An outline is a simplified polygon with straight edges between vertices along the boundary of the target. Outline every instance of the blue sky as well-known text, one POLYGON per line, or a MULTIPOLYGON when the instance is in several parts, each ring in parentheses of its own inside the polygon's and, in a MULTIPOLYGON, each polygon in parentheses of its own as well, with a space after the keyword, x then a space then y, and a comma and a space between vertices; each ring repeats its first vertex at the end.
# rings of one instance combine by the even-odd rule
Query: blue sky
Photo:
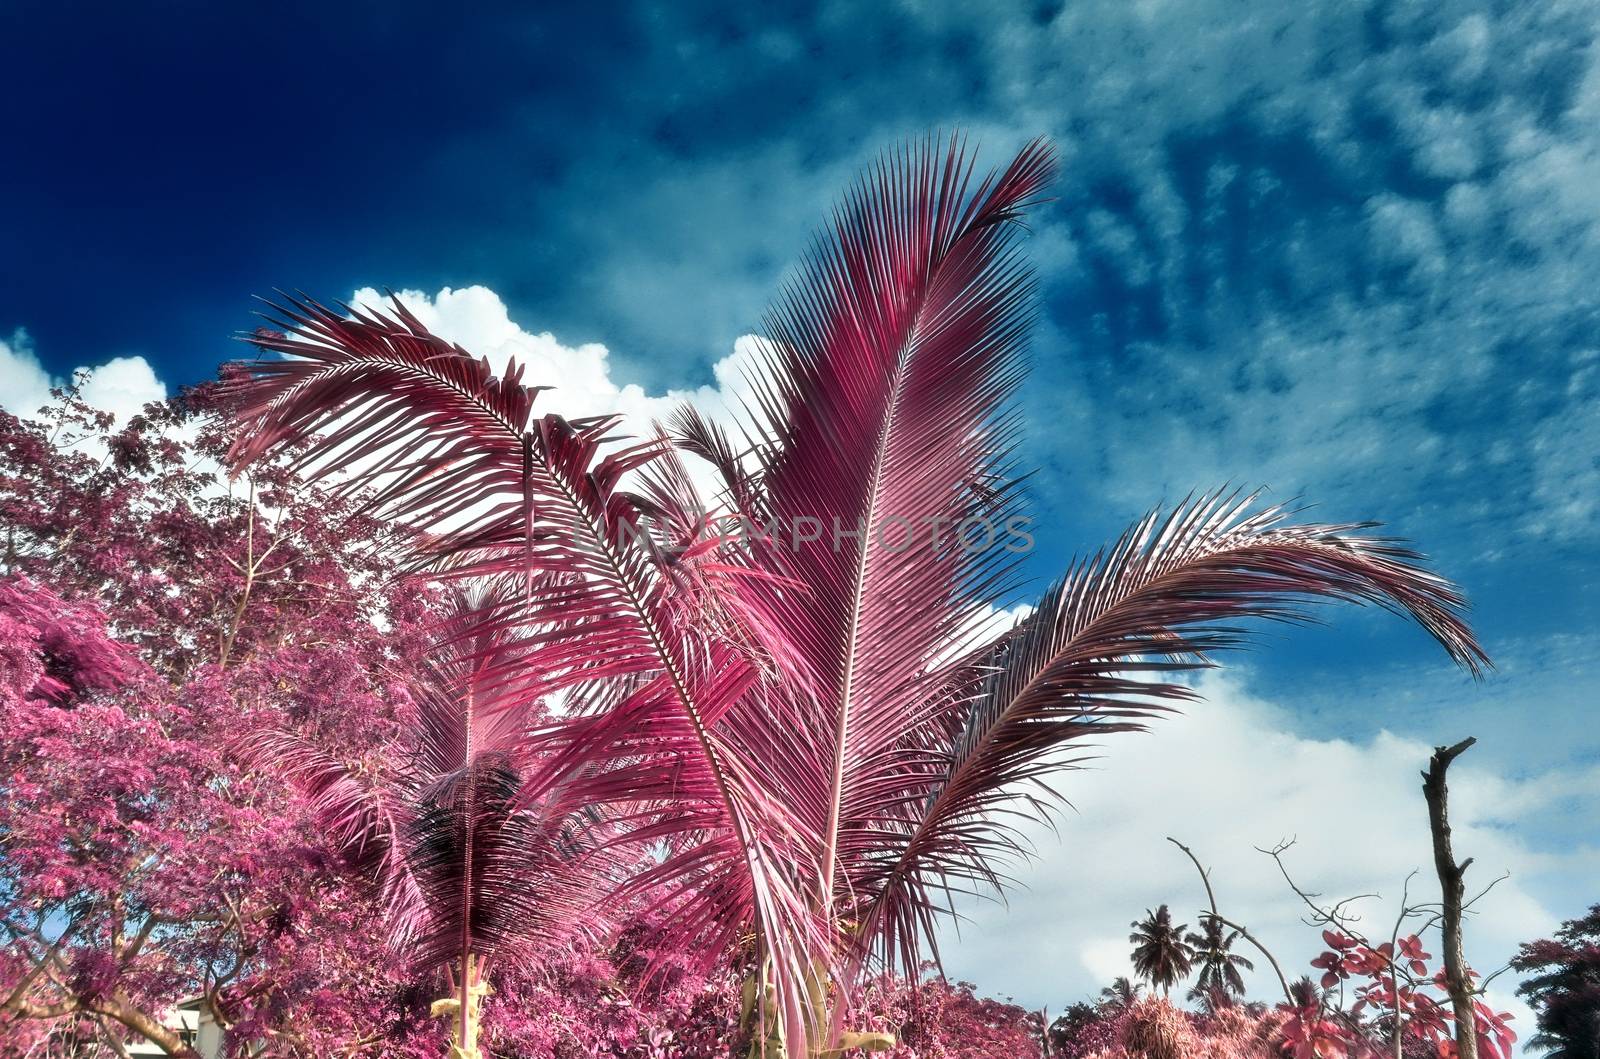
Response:
MULTIPOLYGON (((1600 13, 1591 3, 1333 2, 1294 4, 1089 0, 1078 4, 574 5, 566 11, 387 5, 277 5, 269 16, 220 5, 125 5, 88 14, 21 2, 0 15, 0 64, 10 81, 0 173, 0 332, 10 361, 43 375, 139 356, 167 387, 207 376, 250 320, 251 296, 284 286, 331 298, 365 287, 492 290, 476 308, 571 349, 605 347, 608 378, 648 392, 718 385, 713 369, 749 331, 833 195, 879 147, 938 128, 967 130, 993 160, 1037 133, 1057 141, 1064 173, 1028 244, 1042 279, 1025 460, 1036 467, 1040 579, 1156 502, 1229 481, 1313 501, 1327 520, 1378 518, 1417 541, 1468 589, 1498 673, 1480 686, 1453 672, 1421 635, 1386 615, 1336 612, 1329 629, 1275 633, 1221 691, 1240 711, 1225 716, 1297 742, 1403 764, 1425 745, 1478 734, 1481 776, 1539 794, 1515 820, 1484 815, 1483 835, 1513 832, 1527 930, 1589 904, 1600 759, 1593 690, 1600 668, 1596 559, 1600 552, 1600 347, 1594 279, 1600 274, 1600 13)), ((1351 795, 1295 775, 1300 790, 1335 816, 1351 795)), ((1066 954, 1058 964, 1074 983, 1090 961, 1066 954)))

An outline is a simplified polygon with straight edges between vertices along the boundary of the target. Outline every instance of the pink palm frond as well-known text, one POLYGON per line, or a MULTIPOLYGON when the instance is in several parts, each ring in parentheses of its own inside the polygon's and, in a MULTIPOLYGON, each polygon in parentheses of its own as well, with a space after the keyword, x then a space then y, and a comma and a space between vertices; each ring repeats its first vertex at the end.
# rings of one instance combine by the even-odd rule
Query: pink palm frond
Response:
POLYGON ((822 798, 805 804, 821 837, 821 901, 831 904, 841 848, 852 830, 871 829, 877 764, 895 768, 885 750, 920 719, 933 660, 1004 582, 1010 556, 1000 550, 955 548, 949 537, 970 516, 1003 523, 1014 510, 1010 489, 978 490, 973 484, 1003 478, 1015 423, 1007 402, 1020 377, 1033 280, 1015 244, 1016 220, 1040 193, 1053 168, 1052 151, 1041 142, 1030 144, 1002 171, 978 180, 962 143, 930 141, 886 157, 851 191, 768 322, 765 375, 756 381, 756 401, 770 433, 760 447, 762 510, 791 543, 819 528, 821 539, 776 551, 768 560, 805 591, 773 591, 768 604, 804 656, 817 692, 802 704, 806 725, 821 734, 802 750, 822 798))
POLYGON ((515 663, 523 691, 546 696, 619 680, 634 688, 616 708, 587 718, 545 741, 539 784, 582 775, 596 804, 612 801, 672 804, 696 830, 718 835, 700 854, 720 861, 724 875, 747 878, 713 914, 683 925, 684 941, 724 948, 754 921, 772 935, 776 974, 793 1040, 805 1040, 799 986, 814 957, 797 939, 815 935, 816 912, 796 888, 794 867, 814 844, 778 801, 754 786, 737 747, 712 732, 760 670, 744 636, 730 642, 704 635, 694 613, 676 604, 678 583, 648 531, 658 508, 620 487, 626 477, 663 457, 662 440, 624 446, 610 438, 610 421, 534 417, 535 389, 521 384, 521 368, 513 362, 502 373, 433 335, 397 302, 390 314, 293 301, 277 308, 279 332, 259 332, 251 342, 288 360, 259 359, 230 391, 243 432, 232 453, 242 463, 284 446, 309 443, 300 469, 312 477, 343 475, 343 488, 366 495, 366 507, 413 532, 418 556, 441 578, 518 578, 518 598, 500 598, 464 623, 502 630, 524 628, 515 663), (642 733, 650 733, 680 756, 671 781, 626 790, 610 780, 611 769, 631 761, 642 733))
POLYGON ((403 794, 408 785, 406 777, 385 778, 342 760, 289 732, 255 732, 237 748, 246 765, 281 777, 305 798, 327 844, 357 873, 373 887, 384 910, 391 944, 402 951, 426 922, 427 909, 406 857, 407 839, 413 808, 403 794))
MULTIPOLYGON (((538 702, 503 675, 507 657, 519 653, 519 640, 493 627, 439 645, 410 684, 412 737, 381 770, 352 766, 286 732, 257 733, 242 749, 249 764, 278 773, 304 795, 327 840, 373 885, 383 903, 395 945, 410 951, 419 967, 430 968, 470 952, 485 958, 510 941, 551 943, 571 932, 585 913, 592 913, 611 878, 609 857, 595 855, 610 831, 565 798, 561 783, 530 790, 527 730, 538 702)), ((492 585, 487 591, 459 591, 447 628, 484 607, 498 592, 492 585)))
POLYGON ((760 477, 755 465, 760 463, 758 444, 747 441, 743 446, 735 444, 727 430, 691 405, 681 405, 668 418, 669 436, 678 449, 706 461, 717 473, 723 489, 722 497, 729 514, 751 526, 767 524, 770 519, 763 497, 760 477))
MULTIPOLYGON (((1220 493, 1193 499, 1164 514, 1155 510, 1128 530, 1113 547, 1077 564, 1047 593, 1036 611, 969 670, 971 698, 944 754, 924 759, 931 767, 923 799, 906 814, 903 833, 881 847, 890 852, 864 862, 855 883, 876 940, 890 957, 915 961, 920 941, 930 938, 942 888, 955 884, 1000 885, 995 864, 1022 852, 1004 814, 1033 784, 1082 762, 1083 754, 1062 754, 1062 747, 1144 727, 1145 722, 1196 696, 1193 686, 1171 682, 1171 675, 1208 667, 1212 654, 1246 645, 1250 618, 1300 623, 1311 619, 1307 605, 1320 599, 1376 604, 1416 620, 1459 663, 1475 674, 1489 663, 1461 616, 1466 602, 1448 582, 1418 565, 1420 556, 1394 539, 1361 534, 1373 524, 1291 525, 1282 507, 1255 508, 1255 497, 1220 493)), ((1048 810, 1034 802, 1030 816, 1048 810)))
POLYGON ((554 873, 575 849, 593 864, 625 844, 646 844, 661 855, 619 885, 663 910, 663 949, 699 949, 714 959, 754 931, 775 980, 787 1047, 804 1055, 850 1005, 856 972, 874 955, 916 969, 950 890, 997 887, 1022 844, 1010 821, 1049 814, 1051 775, 1080 765, 1099 738, 1136 730, 1196 695, 1175 678, 1246 642, 1252 622, 1309 620, 1315 601, 1373 603, 1414 619, 1473 673, 1488 663, 1463 620, 1463 597, 1399 541, 1366 534, 1372 524, 1299 525, 1239 494, 1208 495, 1139 521, 1112 547, 1072 567, 1018 626, 974 648, 972 632, 1013 585, 1015 555, 992 540, 1021 510, 1011 460, 1034 281, 1018 247, 1019 222, 1054 170, 1050 148, 1030 143, 1002 170, 980 178, 962 142, 933 140, 888 154, 850 190, 767 322, 746 423, 734 432, 687 408, 636 443, 615 436, 613 420, 535 415, 537 389, 431 334, 398 303, 387 313, 289 300, 254 344, 286 359, 258 361, 232 390, 243 432, 232 453, 239 463, 290 447, 310 476, 340 475, 370 510, 409 530, 420 566, 442 581, 485 585, 441 631, 442 650, 418 699, 418 797, 407 815, 384 810, 315 755, 282 749, 357 854, 395 870, 394 844, 411 841, 407 887, 431 917, 417 927, 422 950, 502 943, 507 923, 565 913, 561 894, 535 909, 520 872, 554 873), (708 460, 721 481, 719 502, 753 534, 727 536, 703 508, 679 455, 708 460), (522 722, 530 703, 558 696, 566 707, 530 732, 522 722), (992 536, 977 548, 959 536, 970 523, 992 536), (590 827, 576 809, 604 813, 604 827, 590 827))

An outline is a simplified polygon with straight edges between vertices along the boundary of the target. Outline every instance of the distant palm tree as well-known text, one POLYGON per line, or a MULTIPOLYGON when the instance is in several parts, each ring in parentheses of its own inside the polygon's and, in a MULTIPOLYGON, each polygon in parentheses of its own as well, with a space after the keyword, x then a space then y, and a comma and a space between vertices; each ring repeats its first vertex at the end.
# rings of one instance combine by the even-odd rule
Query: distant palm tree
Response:
POLYGON ((1233 998, 1244 995, 1245 986, 1239 969, 1252 970, 1254 965, 1246 958, 1231 951, 1232 946, 1241 935, 1237 930, 1226 930, 1218 919, 1207 917, 1202 920, 1201 933, 1189 933, 1185 940, 1193 950, 1198 973, 1194 988, 1188 994, 1189 1000, 1207 1000, 1224 1005, 1233 998))
POLYGON ((1201 1014, 1208 1016, 1215 1016, 1221 1012, 1235 1006, 1236 999, 1223 987, 1213 985, 1202 990, 1199 986, 1190 989, 1187 996, 1190 1001, 1196 1003, 1201 1014))
POLYGON ((1142 986, 1132 982, 1126 977, 1118 976, 1111 985, 1103 989, 1100 994, 1102 1006, 1115 1011, 1124 1010, 1138 1001, 1142 986))
POLYGON ((1289 996, 1295 1006, 1303 1008, 1318 1006, 1322 1002, 1323 992, 1309 976, 1304 976, 1289 985, 1289 996))
POLYGON ((1174 925, 1168 906, 1163 903, 1156 911, 1148 912, 1145 920, 1131 923, 1134 930, 1128 939, 1136 946, 1131 957, 1135 970, 1155 987, 1161 988, 1164 994, 1170 994, 1171 987, 1190 973, 1194 953, 1185 939, 1186 925, 1174 925))

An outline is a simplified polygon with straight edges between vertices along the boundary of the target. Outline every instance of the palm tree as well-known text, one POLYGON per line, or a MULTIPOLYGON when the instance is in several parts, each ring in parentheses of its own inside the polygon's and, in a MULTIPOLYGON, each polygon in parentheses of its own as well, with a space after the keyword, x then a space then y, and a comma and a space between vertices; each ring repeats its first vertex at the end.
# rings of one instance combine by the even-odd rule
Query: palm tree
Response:
POLYGON ((1289 984, 1289 1000, 1293 1006, 1304 1009, 1318 1007, 1322 1003, 1324 996, 1324 990, 1308 976, 1303 976, 1289 984))
POLYGON ((608 874, 594 848, 598 824, 563 804, 554 785, 534 795, 524 783, 529 764, 524 734, 532 707, 526 683, 501 676, 526 647, 509 629, 461 623, 460 616, 478 613, 484 598, 461 596, 455 602, 455 619, 441 627, 439 645, 411 683, 410 736, 390 759, 388 771, 340 760, 291 733, 254 734, 244 753, 253 764, 275 770, 305 794, 331 843, 360 871, 381 899, 394 943, 423 974, 443 967, 452 994, 432 1005, 435 1016, 451 1016, 455 1059, 478 1059, 479 1010, 495 954, 513 941, 536 950, 565 940, 581 917, 589 918, 608 874))
POLYGON ((1129 939, 1135 946, 1131 959, 1135 970, 1153 986, 1161 988, 1164 994, 1170 995, 1171 987, 1190 973, 1194 953, 1185 939, 1186 925, 1174 925, 1168 906, 1163 903, 1156 911, 1148 912, 1145 919, 1131 924, 1134 930, 1129 939))
POLYGON ((1352 525, 1291 525, 1287 512, 1232 493, 1206 494, 1140 520, 1111 547, 1072 565, 1024 620, 998 636, 975 636, 1014 589, 1012 552, 967 544, 1022 517, 1012 460, 1032 279, 1016 245, 1019 221, 1053 171, 1050 149, 1031 143, 1003 171, 978 181, 962 146, 932 143, 887 155, 848 195, 768 321, 750 407, 734 432, 688 409, 643 441, 619 441, 612 421, 535 414, 536 392, 514 362, 500 371, 432 334, 398 302, 387 312, 287 300, 252 342, 268 354, 229 385, 238 405, 237 465, 284 446, 304 446, 307 474, 343 473, 379 513, 411 531, 419 568, 438 578, 518 577, 526 588, 481 620, 536 629, 537 646, 522 659, 536 692, 589 702, 535 735, 544 777, 582 776, 583 796, 666 853, 630 883, 672 910, 667 941, 716 959, 753 933, 774 1001, 775 1034, 795 1057, 839 1039, 856 986, 870 966, 918 966, 950 891, 1000 886, 1006 861, 1024 855, 1015 822, 1049 811, 1040 781, 1083 760, 1063 746, 1134 730, 1196 694, 1170 677, 1243 642, 1246 619, 1302 620, 1313 598, 1377 603, 1413 617, 1472 671, 1486 660, 1460 616, 1462 598, 1401 545, 1352 525), (705 458, 720 477, 720 497, 697 497, 680 459, 705 458), (730 533, 704 515, 707 500, 757 533, 730 533))
POLYGON ((1244 956, 1232 952, 1232 946, 1241 936, 1238 931, 1224 928, 1220 921, 1211 916, 1204 916, 1201 921, 1201 932, 1188 934, 1185 941, 1193 951, 1198 971, 1195 984, 1188 995, 1191 1000, 1224 1001, 1244 995, 1245 987, 1240 970, 1253 970, 1253 963, 1244 956))
POLYGON ((1101 1006, 1113 1011, 1125 1010, 1138 1002, 1143 987, 1124 976, 1117 976, 1110 985, 1100 991, 1101 1006))

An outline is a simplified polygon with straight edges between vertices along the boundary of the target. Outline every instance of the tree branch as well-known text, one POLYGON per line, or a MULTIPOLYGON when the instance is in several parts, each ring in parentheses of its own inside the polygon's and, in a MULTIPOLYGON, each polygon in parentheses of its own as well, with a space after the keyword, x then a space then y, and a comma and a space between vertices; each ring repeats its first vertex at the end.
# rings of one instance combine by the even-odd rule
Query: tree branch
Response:
POLYGON ((125 993, 118 991, 110 996, 82 1003, 83 1010, 110 1018, 144 1037, 170 1055, 184 1059, 201 1059, 197 1052, 183 1040, 179 1032, 164 1025, 158 1020, 132 1003, 125 993))
POLYGON ((1209 877, 1209 873, 1203 866, 1195 854, 1188 846, 1170 836, 1166 839, 1184 852, 1194 864, 1199 873, 1206 891, 1211 911, 1209 916, 1220 924, 1238 932, 1240 936, 1252 944, 1267 960, 1275 972, 1286 1000, 1292 1007, 1294 1000, 1287 981, 1279 964, 1271 952, 1244 927, 1225 918, 1219 914, 1214 892, 1209 877))

